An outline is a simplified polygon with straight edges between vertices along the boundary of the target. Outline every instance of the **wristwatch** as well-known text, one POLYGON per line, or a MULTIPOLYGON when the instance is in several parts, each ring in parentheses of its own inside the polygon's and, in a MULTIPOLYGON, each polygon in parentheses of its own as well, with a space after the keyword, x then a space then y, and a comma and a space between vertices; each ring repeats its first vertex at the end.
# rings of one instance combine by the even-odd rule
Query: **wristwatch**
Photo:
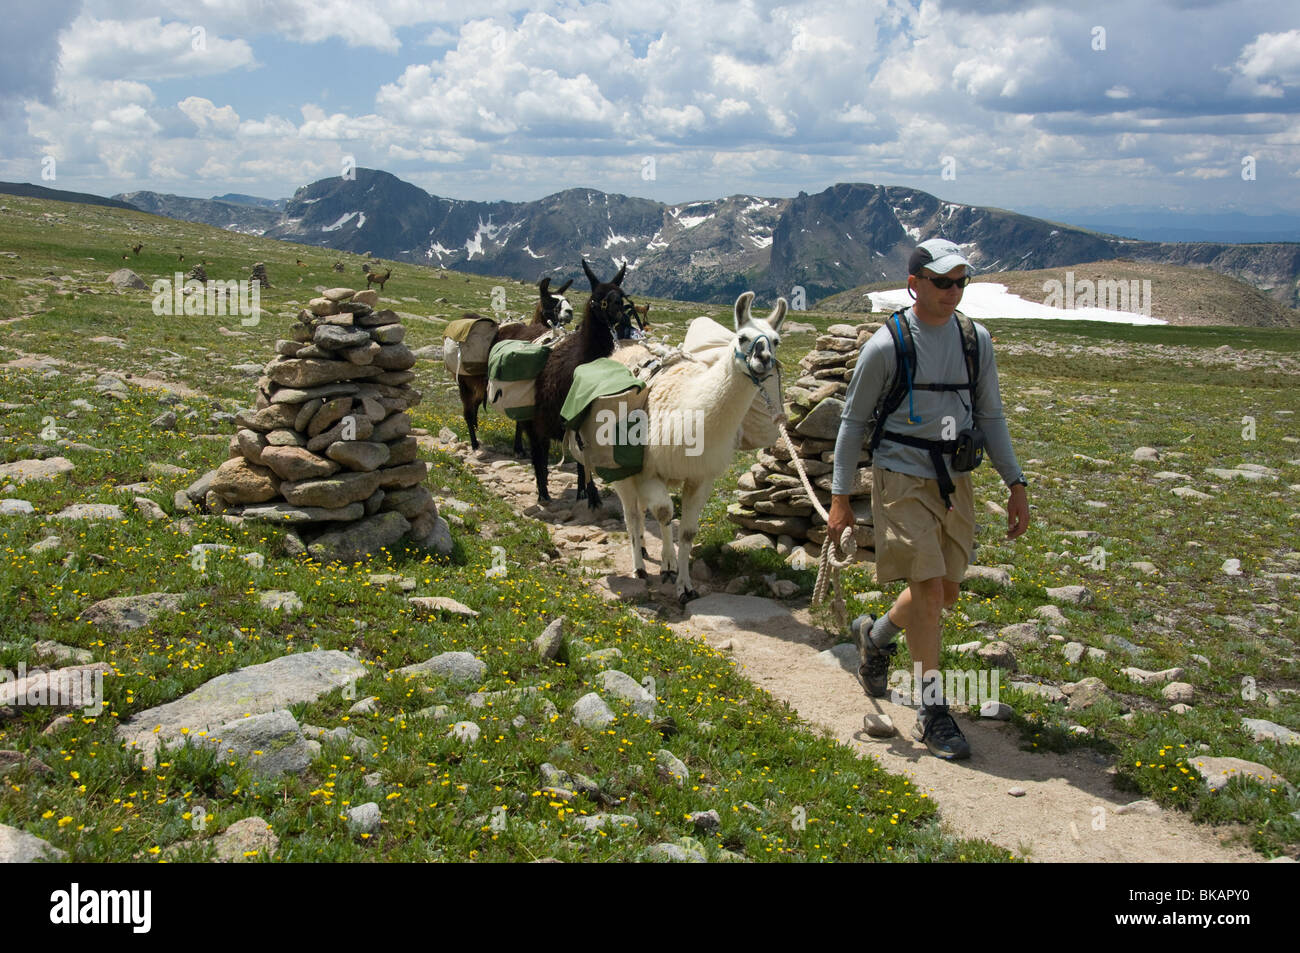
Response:
POLYGON ((1008 489, 1018 484, 1027 488, 1027 482, 1023 474, 1008 484, 1008 489))

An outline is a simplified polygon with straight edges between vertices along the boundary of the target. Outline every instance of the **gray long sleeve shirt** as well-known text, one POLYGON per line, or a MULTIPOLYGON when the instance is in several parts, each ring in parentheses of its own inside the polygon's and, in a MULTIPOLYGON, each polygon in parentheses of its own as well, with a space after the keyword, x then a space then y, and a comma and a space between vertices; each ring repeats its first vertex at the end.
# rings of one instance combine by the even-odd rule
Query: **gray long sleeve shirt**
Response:
MULTIPOLYGON (((990 334, 981 324, 975 323, 979 347, 979 374, 974 408, 970 407, 969 391, 912 390, 911 411, 921 421, 909 424, 909 402, 906 395, 897 410, 886 419, 884 429, 929 440, 953 439, 955 432, 972 426, 972 421, 985 434, 987 456, 1007 485, 1023 475, 1011 445, 1000 395, 999 382, 990 334), (944 417, 952 417, 955 425, 945 436, 944 417)), ((835 447, 832 494, 847 494, 854 484, 858 457, 874 407, 894 377, 897 360, 890 328, 882 327, 864 344, 848 388, 835 447)), ((915 383, 965 383, 968 377, 955 315, 944 325, 935 327, 920 322, 910 307, 902 314, 910 326, 916 351, 915 383)), ((933 480, 936 476, 928 451, 883 439, 873 457, 876 466, 933 480)), ((952 474, 952 454, 944 454, 944 462, 952 474)))

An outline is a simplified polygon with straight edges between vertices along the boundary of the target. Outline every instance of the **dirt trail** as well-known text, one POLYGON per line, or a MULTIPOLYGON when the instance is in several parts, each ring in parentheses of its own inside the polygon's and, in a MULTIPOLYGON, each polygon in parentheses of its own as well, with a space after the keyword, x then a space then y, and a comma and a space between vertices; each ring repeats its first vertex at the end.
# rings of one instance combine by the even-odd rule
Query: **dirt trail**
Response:
MULTIPOLYGON (((805 720, 828 730, 837 740, 879 760, 886 769, 904 775, 937 803, 944 828, 954 835, 984 838, 1032 861, 1130 862, 1255 862, 1262 858, 1246 847, 1225 845, 1226 831, 1192 823, 1186 816, 1145 803, 1134 811, 1115 813, 1137 797, 1114 787, 1112 770, 1102 755, 1083 749, 1065 755, 1020 751, 1018 730, 1004 722, 959 720, 974 752, 967 762, 946 762, 936 758, 910 736, 915 710, 866 696, 854 677, 844 649, 828 652, 837 640, 811 622, 806 598, 789 602, 720 594, 725 581, 715 579, 696 588, 715 592, 681 610, 669 585, 662 587, 634 579, 626 533, 607 529, 620 510, 612 490, 599 513, 573 504, 574 468, 551 469, 550 491, 555 501, 539 513, 562 557, 576 556, 592 568, 596 588, 606 599, 657 603, 666 622, 678 633, 730 650, 744 674, 775 697, 789 702, 805 720), (889 739, 869 738, 863 729, 863 716, 871 710, 889 715, 900 733, 889 739), (1023 788, 1023 797, 1008 794, 1012 787, 1023 788)), ((474 472, 521 513, 535 506, 536 492, 530 465, 484 450, 472 454, 466 445, 455 451, 474 472)), ((647 538, 652 579, 657 579, 658 537, 647 538)))

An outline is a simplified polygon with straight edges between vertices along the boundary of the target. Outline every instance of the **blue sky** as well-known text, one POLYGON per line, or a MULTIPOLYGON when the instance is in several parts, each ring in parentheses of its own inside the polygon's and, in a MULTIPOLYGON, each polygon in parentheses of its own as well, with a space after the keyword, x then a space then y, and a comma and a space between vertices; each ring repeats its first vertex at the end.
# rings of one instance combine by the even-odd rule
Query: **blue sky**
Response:
POLYGON ((1158 205, 1194 211, 1300 212, 1300 28, 1284 4, 1255 2, 1041 3, 871 0, 733 4, 487 0, 473 5, 427 0, 53 0, 37 4, 3 2, 11 40, 0 68, 0 177, 104 194, 142 189, 206 196, 232 191, 282 198, 312 180, 338 174, 349 156, 360 166, 385 169, 436 194, 469 199, 531 199, 577 185, 676 202, 736 193, 784 196, 849 180, 914 186, 955 201, 1016 209, 1158 205), (41 178, 53 157, 54 181, 41 178))

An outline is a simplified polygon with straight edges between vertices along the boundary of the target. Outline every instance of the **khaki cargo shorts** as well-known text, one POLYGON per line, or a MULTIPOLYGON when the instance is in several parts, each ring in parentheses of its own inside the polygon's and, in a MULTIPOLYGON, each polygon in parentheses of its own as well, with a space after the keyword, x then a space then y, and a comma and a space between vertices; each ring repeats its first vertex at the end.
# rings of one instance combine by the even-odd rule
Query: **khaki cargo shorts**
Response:
POLYGON ((953 509, 946 510, 936 481, 873 466, 872 503, 876 559, 876 580, 881 583, 941 578, 960 583, 972 556, 975 530, 972 481, 970 473, 949 472, 956 488, 952 495, 953 509))

